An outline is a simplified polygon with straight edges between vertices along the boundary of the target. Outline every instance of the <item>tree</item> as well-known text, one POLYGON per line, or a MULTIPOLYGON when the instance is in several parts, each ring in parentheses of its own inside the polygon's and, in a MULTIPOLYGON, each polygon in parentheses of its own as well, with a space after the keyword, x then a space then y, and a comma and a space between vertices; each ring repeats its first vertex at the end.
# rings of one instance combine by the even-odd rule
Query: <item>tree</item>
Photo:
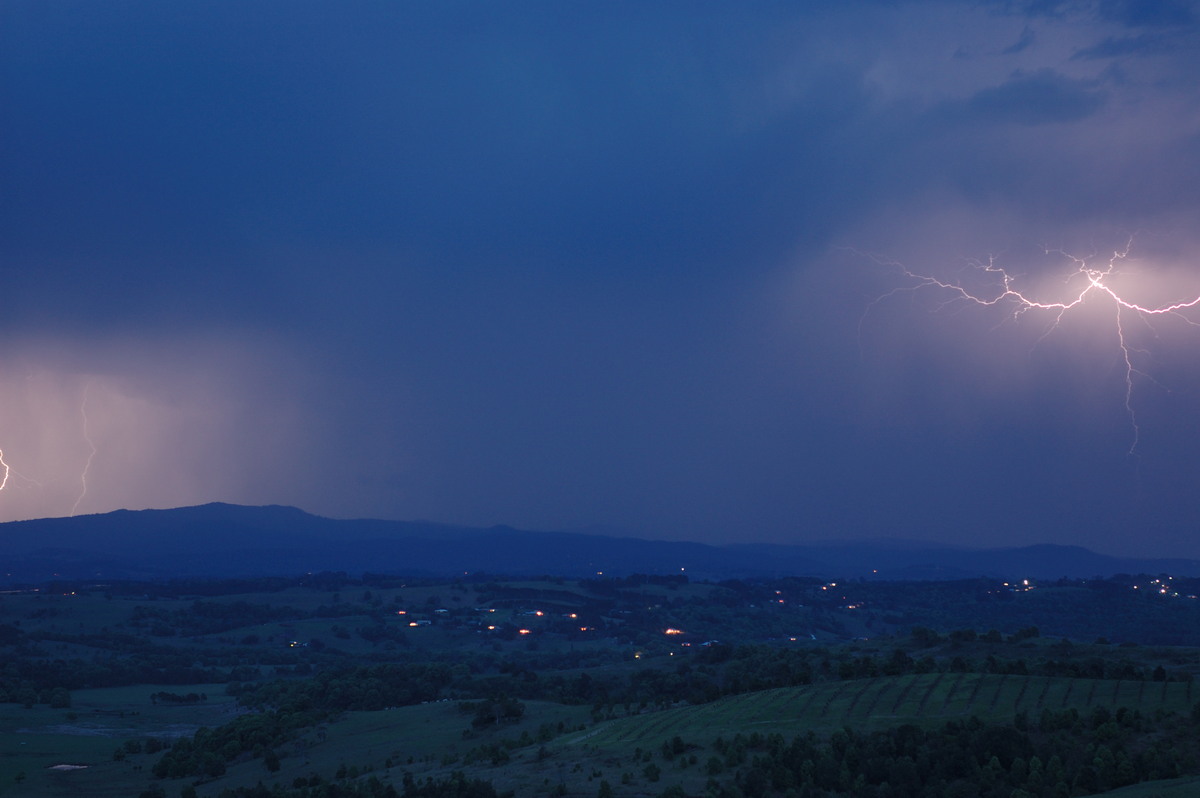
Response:
POLYGON ((914 626, 911 632, 914 641, 922 647, 930 647, 938 644, 941 640, 941 636, 935 631, 927 627, 919 626, 914 626))

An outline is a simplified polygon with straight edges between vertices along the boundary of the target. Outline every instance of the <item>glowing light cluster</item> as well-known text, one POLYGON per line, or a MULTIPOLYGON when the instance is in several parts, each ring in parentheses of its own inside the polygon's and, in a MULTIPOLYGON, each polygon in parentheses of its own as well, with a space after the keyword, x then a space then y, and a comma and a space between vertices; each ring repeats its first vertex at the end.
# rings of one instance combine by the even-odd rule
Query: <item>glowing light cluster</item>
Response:
POLYGON ((957 303, 1009 309, 1013 320, 1030 313, 1047 314, 1049 324, 1039 341, 1052 334, 1068 314, 1079 309, 1090 299, 1101 299, 1111 304, 1115 338, 1124 372, 1124 406, 1132 427, 1132 440, 1128 453, 1135 454, 1140 439, 1140 430, 1133 400, 1136 377, 1158 382, 1137 364, 1138 354, 1147 354, 1132 343, 1128 332, 1132 323, 1140 322, 1154 332, 1153 322, 1160 317, 1174 317, 1191 326, 1200 327, 1200 295, 1158 305, 1146 305, 1133 301, 1114 288, 1114 280, 1120 273, 1119 266, 1129 255, 1132 244, 1131 238, 1122 249, 1117 250, 1100 266, 1092 265, 1089 258, 1079 257, 1058 249, 1046 249, 1044 254, 1061 256, 1071 264, 1063 282, 1066 298, 1050 301, 1035 296, 1031 289, 1018 287, 1018 278, 999 265, 994 257, 984 261, 969 261, 962 274, 973 279, 952 280, 913 271, 897 261, 871 256, 877 263, 897 270, 908 283, 887 292, 872 302, 867 310, 888 298, 903 292, 930 291, 946 294, 942 307, 957 303), (1196 311, 1194 319, 1187 311, 1196 311))

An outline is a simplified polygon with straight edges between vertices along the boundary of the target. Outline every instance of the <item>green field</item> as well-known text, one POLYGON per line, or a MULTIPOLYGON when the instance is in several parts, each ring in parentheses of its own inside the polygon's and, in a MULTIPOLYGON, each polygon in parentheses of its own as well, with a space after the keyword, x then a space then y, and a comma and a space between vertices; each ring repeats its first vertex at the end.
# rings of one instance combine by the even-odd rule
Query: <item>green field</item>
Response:
POLYGON ((1200 794, 1200 777, 1188 777, 1166 781, 1148 782, 1119 789, 1100 794, 1106 798, 1194 798, 1200 794))
MULTIPOLYGON (((136 795, 154 780, 149 771, 160 754, 131 754, 118 763, 112 753, 127 740, 153 736, 163 738, 192 732, 200 726, 216 726, 230 719, 237 710, 233 700, 219 694, 219 686, 201 685, 187 689, 218 694, 203 706, 152 707, 147 696, 156 688, 143 687, 80 691, 71 711, 79 717, 69 722, 66 710, 26 709, 10 704, 0 704, 0 780, 0 795, 74 798, 83 795, 101 798, 136 795), (86 766, 70 770, 54 770, 59 765, 86 766), (17 773, 26 774, 18 784, 17 773)), ((295 778, 318 773, 330 778, 343 765, 385 780, 399 780, 404 770, 437 775, 456 769, 479 770, 468 763, 473 749, 507 740, 514 746, 514 762, 532 754, 515 746, 523 733, 535 737, 543 723, 575 729, 587 721, 589 708, 533 701, 526 703, 526 716, 519 722, 481 733, 471 730, 470 717, 458 709, 457 702, 445 701, 376 712, 353 712, 297 740, 281 751, 281 770, 269 773, 260 758, 233 764, 224 776, 197 788, 201 796, 214 795, 227 787, 265 783, 291 784, 295 778)), ((161 780, 169 795, 176 795, 189 780, 161 780)), ((485 777, 504 776, 500 770, 487 766, 485 777)))
POLYGON ((688 740, 709 741, 717 736, 754 731, 790 735, 809 731, 826 732, 846 726, 859 730, 881 729, 907 723, 931 724, 975 716, 985 720, 1008 722, 1019 712, 1026 712, 1034 720, 1045 710, 1134 707, 1144 711, 1188 712, 1200 693, 1191 683, 1100 680, 962 673, 934 673, 849 681, 771 690, 729 697, 706 705, 675 708, 655 713, 614 720, 572 738, 573 743, 600 748, 656 745, 676 735, 688 740))
MULTIPOLYGON (((896 636, 879 631, 908 621, 882 613, 847 612, 839 603, 874 585, 854 585, 828 601, 817 583, 780 581, 779 586, 576 582, 547 578, 471 584, 348 584, 340 589, 305 586, 214 596, 100 591, 17 592, 0 596, 0 628, 11 659, 5 669, 8 703, 0 704, 0 798, 135 796, 155 784, 173 798, 193 783, 202 798, 214 798, 228 788, 377 779, 399 785, 406 774, 441 779, 458 770, 521 796, 559 794, 592 798, 606 781, 619 796, 658 796, 674 786, 699 796, 712 776, 724 783, 745 776, 749 763, 725 758, 728 740, 757 752, 767 749, 760 736, 829 735, 846 727, 860 734, 913 724, 929 728, 972 717, 1010 728, 1021 715, 1036 727, 1045 711, 1077 710, 1084 720, 1069 732, 1094 745, 1089 717, 1094 709, 1128 707, 1142 714, 1119 729, 1138 729, 1129 755, 1171 739, 1176 751, 1186 752, 1200 687, 1193 688, 1200 648, 1077 641, 1034 634, 939 632, 896 636), (164 741, 228 723, 246 710, 226 693, 227 683, 303 722, 262 742, 246 723, 219 751, 226 772, 212 780, 193 762, 185 779, 156 780, 152 774, 163 753, 138 750, 149 739, 164 741), (71 690, 68 708, 50 708, 51 687, 110 682, 110 673, 126 681, 213 680, 221 683, 71 690), (474 726, 474 709, 458 702, 514 696, 525 706, 523 716, 474 726), (386 676, 369 688, 375 664, 427 663, 451 665, 451 676, 386 676), (155 704, 150 695, 159 691, 205 693, 207 701, 185 706, 155 704), (601 629, 591 638, 566 619, 578 608, 580 622, 601 629), (29 685, 38 686, 40 703, 25 709, 29 685), (411 679, 427 679, 432 690, 410 693, 411 679), (255 696, 253 685, 279 678, 283 681, 255 696), (431 702, 370 711, 361 710, 424 699, 431 702), (288 699, 291 680, 307 704, 288 699), (667 626, 686 630, 684 639, 665 636, 667 626)), ((1200 781, 1194 777, 1146 783, 1109 794, 1121 798, 1174 798, 1200 794, 1200 781)), ((1139 768, 1142 779, 1194 772, 1200 749, 1173 768, 1139 768)), ((975 584, 942 588, 958 603, 994 601, 975 584)), ((900 586, 901 597, 930 601, 929 587, 900 586)), ((1068 599, 1079 586, 1055 589, 1068 599)))
MULTIPOLYGON (((703 752, 719 735, 827 732, 846 726, 862 731, 908 723, 933 724, 973 716, 1006 723, 1021 711, 1035 719, 1044 710, 1132 707, 1144 712, 1188 712, 1197 698, 1190 683, 1098 680, 967 673, 932 673, 826 683, 731 696, 709 704, 680 707, 592 723, 588 707, 529 701, 521 721, 480 732, 454 702, 445 701, 376 712, 352 712, 280 750, 281 770, 270 774, 260 758, 233 764, 222 778, 198 786, 200 796, 217 795, 223 788, 259 782, 286 784, 317 772, 329 778, 341 767, 397 783, 404 771, 438 778, 460 769, 523 795, 562 782, 573 795, 592 795, 600 778, 612 783, 640 772, 638 752, 654 751, 677 735, 703 752), (480 752, 505 747, 507 761, 496 765, 480 752), (543 742, 530 742, 543 729, 561 727, 565 732, 543 742)), ((0 796, 124 796, 138 793, 153 780, 149 771, 158 754, 134 754, 117 763, 112 752, 127 739, 184 735, 201 725, 216 726, 236 714, 236 705, 213 684, 171 690, 204 692, 211 697, 205 704, 179 707, 151 705, 150 686, 77 691, 70 711, 0 705, 0 796), (82 770, 50 770, 54 765, 88 765, 82 770)), ((1128 798, 1176 797, 1195 794, 1195 779, 1140 785, 1114 794, 1128 798)), ((673 783, 694 791, 704 783, 699 768, 680 768, 645 790, 654 795, 673 783)), ((191 781, 161 781, 170 796, 191 781)))
MULTIPOLYGON (((136 770, 138 763, 113 761, 113 752, 128 740, 147 738, 171 739, 191 734, 202 726, 214 727, 229 721, 240 711, 233 699, 224 694, 224 685, 159 686, 147 685, 74 691, 70 709, 52 709, 41 704, 27 709, 14 703, 0 704, 0 795, 61 796, 127 796, 132 785, 144 785, 148 776, 136 770), (151 703, 150 694, 164 689, 178 694, 203 693, 209 698, 201 704, 176 706, 151 703), (70 770, 54 770, 56 766, 87 767, 70 770), (22 772, 26 776, 19 783, 17 778, 22 772)), ((135 757, 149 759, 151 755, 135 757)))

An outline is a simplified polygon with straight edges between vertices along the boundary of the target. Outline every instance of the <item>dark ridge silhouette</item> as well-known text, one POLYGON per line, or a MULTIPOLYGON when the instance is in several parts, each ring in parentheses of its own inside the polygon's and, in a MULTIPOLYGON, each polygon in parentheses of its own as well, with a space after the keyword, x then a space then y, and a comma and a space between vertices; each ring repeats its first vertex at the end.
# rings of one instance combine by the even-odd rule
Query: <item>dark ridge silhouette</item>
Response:
POLYGON ((0 523, 0 581, 11 584, 55 579, 163 579, 186 577, 286 576, 319 571, 369 572, 437 576, 482 572, 511 575, 616 576, 632 574, 679 574, 708 579, 775 576, 806 576, 889 579, 1022 578, 1083 578, 1124 573, 1200 575, 1200 562, 1193 560, 1116 558, 1075 546, 1045 545, 985 550, 903 541, 826 542, 801 545, 746 544, 725 546, 572 533, 527 531, 504 526, 482 529, 423 522, 327 519, 285 506, 254 507, 217 503, 166 510, 119 511, 78 517, 0 523))

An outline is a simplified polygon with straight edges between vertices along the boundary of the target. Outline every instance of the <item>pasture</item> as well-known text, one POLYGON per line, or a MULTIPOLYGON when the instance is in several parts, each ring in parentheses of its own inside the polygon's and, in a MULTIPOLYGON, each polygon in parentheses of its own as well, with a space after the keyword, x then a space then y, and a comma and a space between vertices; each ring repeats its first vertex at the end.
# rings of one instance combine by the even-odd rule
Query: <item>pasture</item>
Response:
POLYGON ((123 761, 114 761, 113 752, 129 741, 153 737, 166 741, 193 733, 202 726, 215 727, 231 720, 240 711, 233 699, 224 694, 224 685, 149 685, 81 690, 72 693, 72 707, 60 710, 38 704, 29 709, 17 704, 0 704, 0 795, 10 796, 127 796, 143 789, 148 777, 140 760, 150 761, 151 754, 130 755, 123 761), (196 704, 177 705, 151 702, 151 694, 163 690, 179 694, 195 693, 207 695, 207 700, 196 704))
POLYGON ((835 682, 800 687, 780 688, 728 697, 710 704, 673 708, 659 712, 608 721, 599 728, 574 736, 569 742, 599 749, 656 746, 676 735, 697 743, 742 732, 794 734, 810 731, 827 732, 846 726, 862 731, 892 727, 905 723, 934 724, 975 716, 983 720, 1007 722, 1022 711, 1035 720, 1045 708, 1054 711, 1072 708, 1085 712, 1101 705, 1110 709, 1124 706, 1150 713, 1160 709, 1167 712, 1188 712, 1200 695, 1191 682, 1150 682, 966 673, 932 673, 835 682))

